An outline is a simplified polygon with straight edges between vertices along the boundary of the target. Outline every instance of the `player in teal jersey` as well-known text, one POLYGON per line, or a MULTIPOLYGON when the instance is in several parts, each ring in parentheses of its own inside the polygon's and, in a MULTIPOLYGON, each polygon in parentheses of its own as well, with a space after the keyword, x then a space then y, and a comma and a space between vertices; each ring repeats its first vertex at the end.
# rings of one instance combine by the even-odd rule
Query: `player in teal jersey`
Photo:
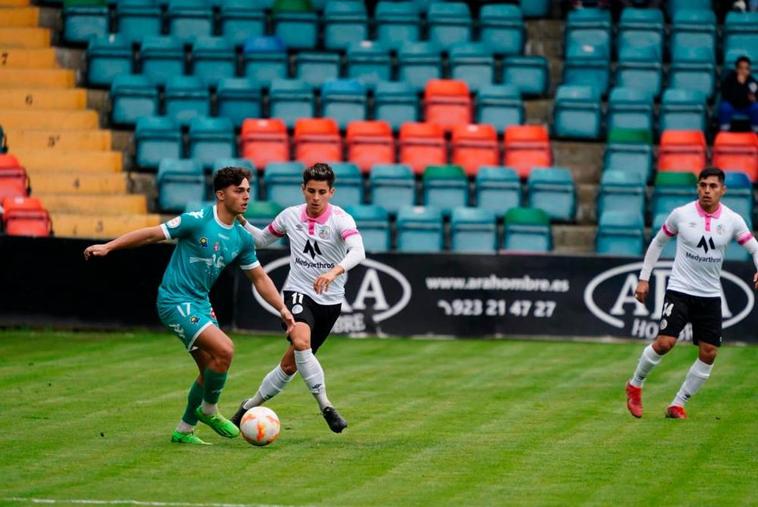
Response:
POLYGON ((294 328, 294 320, 275 286, 257 260, 253 238, 235 219, 245 212, 250 196, 250 186, 247 171, 237 168, 226 168, 217 172, 214 178, 216 204, 194 212, 185 213, 159 226, 143 228, 126 234, 105 244, 90 245, 84 252, 85 259, 104 256, 115 250, 142 246, 168 239, 178 240, 158 291, 157 306, 161 321, 179 337, 198 366, 199 374, 190 389, 186 409, 170 441, 178 443, 206 444, 193 433, 198 420, 208 425, 221 436, 233 438, 239 435, 238 428, 218 412, 217 403, 225 383, 234 352, 233 342, 219 327, 208 297, 209 291, 226 265, 236 262, 266 301, 278 310, 289 332, 294 328))

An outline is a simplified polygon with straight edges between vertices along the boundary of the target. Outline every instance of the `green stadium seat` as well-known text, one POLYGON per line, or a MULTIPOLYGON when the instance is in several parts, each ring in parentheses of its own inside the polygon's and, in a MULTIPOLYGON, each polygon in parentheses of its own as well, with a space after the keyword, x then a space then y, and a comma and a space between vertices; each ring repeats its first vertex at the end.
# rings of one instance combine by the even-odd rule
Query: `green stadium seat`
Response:
POLYGON ((347 50, 347 78, 356 79, 363 83, 367 87, 374 88, 378 82, 391 80, 392 74, 392 62, 390 57, 389 48, 378 42, 370 41, 363 41, 352 45, 347 50))
POLYGON ((662 103, 659 112, 659 118, 658 127, 661 133, 665 130, 674 130, 695 129, 706 132, 708 121, 708 110, 706 102, 706 97, 700 91, 694 90, 667 89, 663 94, 662 103))
POLYGON ((512 208, 520 206, 521 200, 521 186, 519 177, 515 170, 501 166, 482 166, 475 177, 476 191, 476 207, 489 210, 501 215, 512 208))
POLYGON ((146 116, 155 116, 158 111, 158 92, 155 86, 146 76, 125 74, 119 74, 114 78, 110 94, 112 105, 111 120, 114 125, 134 125, 139 117, 146 116))
POLYGON ((346 207, 346 211, 353 217, 363 240, 365 251, 372 253, 380 253, 389 252, 391 248, 391 232, 387 210, 380 206, 375 204, 371 205, 359 205, 346 207))
POLYGON ((645 210, 645 184, 640 173, 615 169, 609 169, 602 174, 597 204, 597 215, 601 216, 605 211, 628 211, 643 214, 645 210))
POLYGON ((369 174, 369 185, 370 199, 373 204, 381 206, 391 213, 396 213, 402 207, 415 205, 415 182, 413 172, 409 165, 401 164, 375 164, 369 174))
POLYGON ((322 115, 334 119, 341 130, 346 129, 349 122, 366 118, 367 100, 366 88, 360 81, 352 79, 338 79, 326 81, 321 88, 321 99, 322 115))
POLYGON ((347 206, 358 205, 363 204, 363 182, 360 169, 354 163, 348 162, 331 162, 330 165, 335 175, 337 189, 331 202, 343 208, 347 206))
POLYGON ((616 210, 608 210, 603 212, 600 217, 596 241, 596 253, 604 255, 638 257, 643 254, 644 244, 644 222, 642 213, 636 211, 616 210))
POLYGON ((261 91, 260 84, 250 79, 244 78, 227 78, 219 81, 217 91, 217 96, 218 116, 229 118, 236 128, 240 127, 246 118, 257 118, 262 116, 261 99, 261 91))
POLYGON ((430 253, 442 251, 444 245, 444 235, 442 211, 432 207, 403 207, 398 211, 397 222, 397 251, 407 253, 430 253))
POLYGON ((400 50, 406 44, 417 42, 420 37, 420 21, 417 7, 411 1, 379 1, 376 6, 375 16, 376 28, 376 40, 392 50, 400 50))
POLYGON ((201 116, 192 118, 189 123, 189 156, 201 163, 206 170, 210 170, 216 159, 223 158, 233 158, 236 154, 236 144, 233 123, 227 118, 210 118, 201 116))
POLYGON ((266 32, 266 13, 262 5, 255 5, 259 2, 250 2, 250 0, 224 0, 221 5, 220 10, 220 27, 223 37, 229 41, 232 45, 237 46, 244 44, 247 39, 251 37, 255 37, 264 36, 266 32))
POLYGON ((174 159, 181 159, 183 155, 183 148, 181 131, 179 127, 170 117, 146 117, 137 118, 135 133, 135 157, 137 166, 144 170, 157 170, 161 160, 165 158, 174 159))
POLYGON ((145 38, 151 36, 155 37, 160 36, 162 27, 161 10, 160 5, 150 0, 121 0, 116 3, 116 17, 118 28, 117 32, 119 36, 129 43, 142 41, 145 38))
POLYGON ((475 91, 494 82, 495 62, 491 49, 486 44, 469 42, 453 45, 449 51, 449 63, 452 79, 465 81, 471 90, 475 91))
POLYGON ((303 197, 301 188, 302 180, 302 174, 306 167, 302 162, 272 162, 267 164, 263 176, 263 180, 266 191, 266 199, 275 203, 283 207, 291 206, 302 201, 303 197))
POLYGON ((210 116, 211 110, 211 104, 209 91, 198 78, 191 76, 176 76, 168 80, 164 96, 165 100, 165 108, 166 116, 170 117, 180 125, 184 127, 189 125, 192 119, 201 116, 210 116))
POLYGON ((295 78, 303 81, 315 88, 319 87, 329 80, 338 79, 340 74, 340 57, 338 53, 316 52, 300 52, 296 54, 295 74, 295 78))
POLYGON ((108 35, 109 31, 109 19, 108 8, 105 0, 64 0, 63 5, 63 38, 66 43, 73 44, 80 44, 87 43, 91 37, 104 37, 108 35))
POLYGON ((528 56, 510 56, 505 59, 504 64, 503 82, 515 86, 520 90, 521 94, 532 97, 537 96, 543 96, 548 92, 550 81, 548 63, 546 57, 535 55, 528 56))
POLYGON ((496 54, 509 55, 522 54, 525 36, 525 27, 522 16, 521 10, 518 6, 505 4, 483 4, 479 16, 479 41, 487 46, 496 54))
POLYGON ((148 36, 143 39, 141 47, 142 73, 146 76, 154 83, 162 85, 166 85, 169 79, 184 75, 184 51, 181 41, 172 37, 160 37, 148 36))
POLYGON ((654 109, 653 98, 645 91, 633 88, 628 88, 616 87, 611 90, 608 106, 607 129, 620 129, 653 130, 654 109))
POLYGON ((343 50, 352 44, 368 39, 368 18, 363 1, 353 0, 328 0, 323 13, 324 31, 324 44, 327 49, 336 50, 343 50))
MULTIPOLYGON (((272 201, 260 200, 251 200, 248 202, 248 207, 243 216, 254 226, 260 229, 264 229, 273 221, 276 216, 284 210, 284 207, 272 201)), ((271 244, 266 248, 273 249, 280 249, 287 248, 287 238, 285 236, 271 244)))
POLYGON ((288 57, 286 47, 281 39, 277 37, 265 37, 253 37, 246 39, 243 49, 243 75, 259 83, 263 86, 269 86, 273 80, 288 78, 288 57))
POLYGON ((221 79, 236 77, 236 57, 233 46, 225 39, 221 37, 208 37, 200 36, 193 41, 192 58, 192 74, 197 77, 207 86, 217 86, 221 79))
POLYGON ((507 211, 504 218, 504 249, 508 251, 543 253, 551 251, 553 243, 549 216, 541 209, 518 207, 507 211))
POLYGON ((160 163, 156 180, 158 191, 158 208, 163 212, 183 212, 188 201, 202 201, 206 199, 207 187, 201 163, 193 159, 181 160, 164 158, 160 163))
POLYGON ((482 208, 475 208, 460 207, 452 209, 451 220, 451 251, 459 253, 494 253, 497 248, 497 230, 494 211, 482 208))
POLYGON ((523 103, 519 89, 513 85, 489 85, 483 87, 478 91, 476 101, 476 121, 479 123, 488 123, 494 125, 506 127, 510 125, 518 125, 523 123, 525 115, 523 103))
POLYGON ((300 118, 309 118, 315 116, 315 105, 313 93, 310 85, 301 80, 294 79, 292 80, 272 80, 269 96, 270 117, 274 118, 278 118, 283 120, 288 128, 294 128, 296 121, 300 118))
POLYGON ((651 203, 651 214, 654 217, 660 214, 668 214, 675 208, 691 202, 696 199, 696 191, 697 179, 696 175, 690 172, 659 172, 656 176, 654 188, 651 203))
POLYGON ((600 96, 597 90, 591 86, 568 85, 561 85, 556 92, 554 112, 553 132, 556 137, 572 139, 597 139, 601 136, 602 120, 602 112, 600 96))
POLYGON ((428 166, 423 174, 423 185, 422 200, 424 205, 437 208, 448 214, 454 207, 465 207, 468 203, 468 181, 462 166, 452 165, 436 165, 428 166))
POLYGON ((473 29, 471 16, 468 5, 462 2, 442 2, 431 4, 427 13, 428 37, 430 41, 435 43, 443 48, 448 49, 455 44, 466 41, 471 39, 473 29))
POLYGON ((98 87, 109 87, 118 74, 130 74, 132 70, 132 51, 129 42, 119 36, 111 36, 109 37, 92 37, 87 48, 87 81, 89 86, 98 87))
POLYGON ((576 213, 576 192, 573 177, 569 169, 556 167, 549 168, 537 168, 532 170, 527 181, 527 200, 529 207, 542 209, 549 215, 551 219, 565 222, 574 221, 576 213))
POLYGON ((374 94, 374 117, 378 120, 383 120, 390 124, 394 132, 399 130, 402 124, 409 122, 416 122, 418 118, 418 105, 419 101, 415 90, 409 83, 402 82, 379 82, 376 87, 374 94))
POLYGON ((410 42, 403 45, 398 51, 397 57, 398 71, 398 80, 412 86, 417 90, 423 90, 430 79, 440 79, 443 74, 441 48, 437 43, 424 41, 426 42, 410 42))

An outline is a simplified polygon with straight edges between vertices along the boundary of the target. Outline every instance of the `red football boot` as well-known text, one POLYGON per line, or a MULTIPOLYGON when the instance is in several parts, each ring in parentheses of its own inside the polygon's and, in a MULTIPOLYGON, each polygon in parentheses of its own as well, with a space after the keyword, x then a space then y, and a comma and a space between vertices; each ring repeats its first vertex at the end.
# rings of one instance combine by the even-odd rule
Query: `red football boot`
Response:
POLYGON ((633 386, 628 382, 625 389, 627 397, 627 407, 632 416, 637 418, 641 418, 643 413, 642 400, 642 388, 633 386))
POLYGON ((687 415, 684 407, 675 405, 670 405, 667 409, 665 414, 666 418, 679 419, 686 419, 687 415))

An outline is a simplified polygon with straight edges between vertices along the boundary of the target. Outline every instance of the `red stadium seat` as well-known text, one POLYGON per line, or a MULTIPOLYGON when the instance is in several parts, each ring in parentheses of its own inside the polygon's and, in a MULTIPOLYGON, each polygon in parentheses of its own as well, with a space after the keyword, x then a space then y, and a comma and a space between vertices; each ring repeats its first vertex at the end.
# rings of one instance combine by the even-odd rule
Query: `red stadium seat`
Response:
POLYGON ((9 235, 26 236, 49 236, 52 231, 52 224, 48 213, 43 207, 39 199, 32 197, 8 197, 3 200, 2 205, 4 212, 2 217, 5 233, 9 235))
POLYGON ((467 175, 475 175, 480 167, 486 165, 498 166, 500 161, 497 134, 493 126, 488 124, 471 124, 454 127, 452 134, 452 163, 463 167, 467 175))
POLYGON ((504 145, 505 153, 504 165, 514 168, 522 179, 527 179, 533 167, 551 167, 553 163, 553 156, 547 128, 543 125, 509 125, 505 131, 505 141, 504 145))
POLYGON ((380 163, 386 163, 390 164, 395 162, 395 145, 391 127, 386 121, 376 120, 378 121, 354 121, 349 123, 347 127, 346 138, 348 150, 348 160, 356 164, 363 173, 368 172, 373 164, 380 163))
POLYGON ((422 174, 428 165, 443 165, 447 163, 447 151, 443 128, 438 125, 430 123, 406 123, 401 126, 399 134, 399 162, 410 166, 416 174, 422 174))
POLYGON ((240 152, 243 157, 251 161, 257 169, 262 169, 270 162, 282 162, 290 160, 290 150, 287 129, 283 121, 279 119, 245 119, 242 125, 240 140, 240 152))
POLYGON ((745 173, 750 177, 752 182, 758 182, 758 137, 755 133, 747 132, 743 133, 719 132, 715 138, 713 150, 713 165, 725 171, 741 171, 745 173))
POLYGON ((330 118, 302 118, 297 120, 294 133, 295 153, 295 159, 309 166, 318 162, 329 162, 342 161, 342 142, 336 121, 330 118))
POLYGON ((450 130, 457 125, 464 125, 472 123, 472 102, 468 86, 464 81, 456 80, 433 79, 428 81, 425 90, 424 98, 425 114, 425 122, 439 125, 446 130, 450 130))
POLYGON ((0 155, 0 203, 7 197, 23 197, 28 195, 28 191, 29 183, 27 174, 25 169, 21 167, 13 156, 0 155))
POLYGON ((658 170, 663 171, 690 172, 697 174, 706 167, 706 142, 702 130, 665 130, 662 135, 659 149, 658 170))

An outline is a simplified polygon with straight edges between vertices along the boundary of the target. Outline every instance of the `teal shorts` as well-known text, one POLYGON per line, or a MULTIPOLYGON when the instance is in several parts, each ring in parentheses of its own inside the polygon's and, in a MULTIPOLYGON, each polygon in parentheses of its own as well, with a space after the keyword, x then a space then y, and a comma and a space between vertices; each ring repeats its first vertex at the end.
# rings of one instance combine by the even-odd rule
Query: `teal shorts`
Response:
POLYGON ((209 301, 201 301, 193 300, 184 302, 164 301, 159 298, 157 305, 158 314, 163 324, 173 331, 182 342, 188 351, 195 351, 194 343, 201 332, 211 325, 219 327, 215 314, 209 301))

